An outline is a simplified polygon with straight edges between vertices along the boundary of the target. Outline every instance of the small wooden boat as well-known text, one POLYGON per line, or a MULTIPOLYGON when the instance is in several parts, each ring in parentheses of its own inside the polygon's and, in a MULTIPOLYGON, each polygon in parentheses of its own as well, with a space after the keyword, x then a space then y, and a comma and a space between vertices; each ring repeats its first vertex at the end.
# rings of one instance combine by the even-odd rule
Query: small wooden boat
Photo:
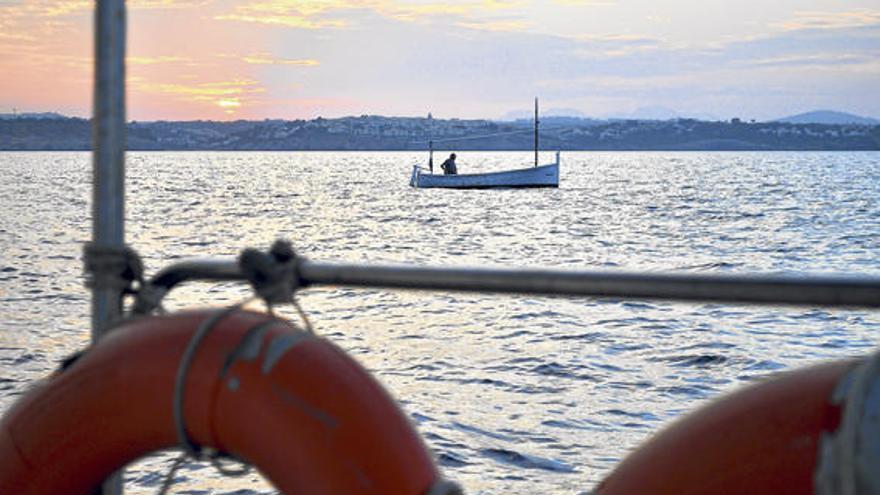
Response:
POLYGON ((532 188, 549 187, 556 188, 559 184, 559 152, 557 152, 555 163, 539 166, 520 169, 485 173, 448 175, 442 174, 433 174, 429 170, 418 165, 414 165, 410 185, 417 188, 445 188, 468 189, 507 188, 532 188))
MULTIPOLYGON (((559 184, 559 172, 560 152, 556 152, 555 163, 539 166, 538 162, 539 144, 539 134, 538 101, 536 97, 535 102, 534 133, 534 150, 535 158, 534 167, 494 172, 471 174, 433 174, 433 166, 434 140, 429 141, 429 165, 427 169, 418 165, 414 165, 410 183, 411 187, 422 188, 484 189, 493 188, 557 188, 559 184)), ((460 141, 470 139, 482 139, 491 135, 460 138, 452 138, 443 141, 460 141)))

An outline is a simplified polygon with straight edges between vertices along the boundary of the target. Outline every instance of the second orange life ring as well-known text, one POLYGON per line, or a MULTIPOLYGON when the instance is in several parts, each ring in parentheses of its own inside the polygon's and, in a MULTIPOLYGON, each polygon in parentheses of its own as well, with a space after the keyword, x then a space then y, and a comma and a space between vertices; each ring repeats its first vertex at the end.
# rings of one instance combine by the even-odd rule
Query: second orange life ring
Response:
POLYGON ((857 362, 843 361, 795 370, 735 392, 681 419, 656 435, 622 461, 595 491, 596 495, 650 494, 655 495, 730 495, 795 494, 812 495, 816 493, 814 476, 819 460, 819 446, 822 435, 836 430, 841 420, 841 407, 833 403, 832 395, 847 373, 857 362))

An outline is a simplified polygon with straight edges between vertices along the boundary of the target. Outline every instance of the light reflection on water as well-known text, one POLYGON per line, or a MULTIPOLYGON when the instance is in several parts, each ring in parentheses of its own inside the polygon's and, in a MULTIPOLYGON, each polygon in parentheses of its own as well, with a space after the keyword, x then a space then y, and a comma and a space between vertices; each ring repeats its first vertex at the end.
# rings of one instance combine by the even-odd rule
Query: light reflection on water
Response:
MULTIPOLYGON (((128 158, 127 241, 140 251, 151 274, 174 259, 190 256, 234 256, 243 246, 266 247, 277 237, 291 238, 300 251, 316 260, 709 272, 829 272, 880 275, 880 153, 562 153, 561 189, 512 191, 419 191, 407 187, 410 167, 425 156, 411 153, 130 153, 128 158)), ((470 493, 576 493, 586 490, 630 450, 659 427, 710 398, 765 374, 825 359, 864 353, 875 347, 880 321, 875 313, 749 306, 318 288, 300 296, 318 331, 351 352, 379 377, 410 413, 450 477, 462 481, 470 493)), ((0 411, 61 358, 88 343, 88 296, 82 286, 81 243, 88 240, 91 178, 87 153, 1 153, 0 209, 0 411)), ((252 477, 224 480, 203 465, 183 469, 178 487, 194 493, 271 492, 252 477)), ((247 291, 230 285, 185 288, 175 293, 170 308, 228 304, 241 300, 247 291)), ((459 160, 462 173, 530 164, 530 153, 462 153, 459 160)), ((151 457, 128 472, 130 493, 155 493, 170 456, 151 457)))

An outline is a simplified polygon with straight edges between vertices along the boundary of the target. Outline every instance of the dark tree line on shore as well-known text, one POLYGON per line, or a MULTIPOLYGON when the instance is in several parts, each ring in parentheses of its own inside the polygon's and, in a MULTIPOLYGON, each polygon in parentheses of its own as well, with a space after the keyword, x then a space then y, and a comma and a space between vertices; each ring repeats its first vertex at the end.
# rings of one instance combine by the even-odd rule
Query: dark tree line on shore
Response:
MULTIPOLYGON (((133 122, 128 125, 128 149, 136 150, 426 150, 428 140, 434 139, 437 150, 530 150, 533 146, 533 136, 528 122, 496 122, 484 120, 432 120, 421 118, 364 116, 335 119, 242 121, 133 122)), ((568 119, 565 123, 547 126, 541 130, 541 149, 549 150, 880 150, 880 126, 739 122, 712 122, 684 119, 661 121, 604 121, 568 119)), ((91 121, 78 118, 38 119, 34 118, 0 119, 0 150, 91 150, 91 121)))

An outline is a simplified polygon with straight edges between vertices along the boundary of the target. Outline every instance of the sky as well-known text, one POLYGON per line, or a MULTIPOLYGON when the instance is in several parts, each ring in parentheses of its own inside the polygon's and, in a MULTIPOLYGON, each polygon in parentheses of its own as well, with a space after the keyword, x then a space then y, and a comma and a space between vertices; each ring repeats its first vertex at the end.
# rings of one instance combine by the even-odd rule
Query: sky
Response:
MULTIPOLYGON (((817 109, 829 109, 880 118, 880 4, 875 0, 500 0, 426 1, 364 0, 128 0, 127 111, 128 120, 179 120, 292 119, 354 115, 425 116, 430 112, 435 118, 505 118, 518 111, 527 116, 537 96, 545 113, 566 113, 597 118, 664 115, 768 120, 817 109)), ((91 114, 93 59, 93 2, 81 0, 0 0, 0 113, 53 111, 87 118, 91 114)))

